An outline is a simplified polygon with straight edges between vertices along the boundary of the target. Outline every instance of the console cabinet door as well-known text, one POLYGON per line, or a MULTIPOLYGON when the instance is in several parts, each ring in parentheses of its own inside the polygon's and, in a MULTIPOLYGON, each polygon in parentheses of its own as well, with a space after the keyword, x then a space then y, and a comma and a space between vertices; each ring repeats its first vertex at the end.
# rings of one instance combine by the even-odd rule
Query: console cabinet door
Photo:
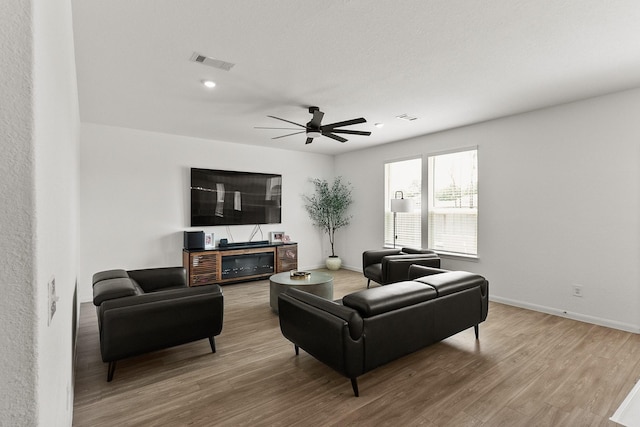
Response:
POLYGON ((197 286, 217 283, 219 280, 219 255, 215 252, 192 252, 190 253, 185 253, 186 262, 188 258, 188 265, 184 265, 187 270, 189 286, 197 286))
POLYGON ((277 247, 277 273, 293 270, 297 270, 298 262, 297 244, 292 244, 290 245, 283 245, 277 247))

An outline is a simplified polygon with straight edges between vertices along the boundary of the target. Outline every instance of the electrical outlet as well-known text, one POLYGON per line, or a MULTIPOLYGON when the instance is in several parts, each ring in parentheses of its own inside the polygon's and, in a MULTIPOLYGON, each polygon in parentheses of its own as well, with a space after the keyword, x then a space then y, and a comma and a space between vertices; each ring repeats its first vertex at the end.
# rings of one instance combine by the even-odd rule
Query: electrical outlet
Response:
POLYGON ((573 285, 572 290, 572 295, 575 297, 583 297, 583 290, 581 285, 573 285))

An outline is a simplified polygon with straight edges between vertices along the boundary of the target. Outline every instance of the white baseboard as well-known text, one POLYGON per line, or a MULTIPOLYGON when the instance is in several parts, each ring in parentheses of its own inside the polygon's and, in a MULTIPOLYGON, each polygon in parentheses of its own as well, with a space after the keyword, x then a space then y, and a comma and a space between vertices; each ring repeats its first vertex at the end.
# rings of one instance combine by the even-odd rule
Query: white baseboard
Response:
POLYGON ((640 382, 637 382, 623 402, 610 419, 611 421, 628 427, 640 425, 640 382))
POLYGON ((575 313, 553 308, 505 298, 490 295, 489 300, 495 302, 517 307, 554 315, 597 325, 625 331, 640 334, 640 326, 587 315, 579 313, 575 313))
MULTIPOLYGON (((533 304, 527 302, 490 295, 489 299, 492 301, 516 307, 527 309, 583 322, 611 328, 633 333, 640 334, 640 326, 587 315, 579 313, 575 313, 544 306, 533 304)), ((341 268, 352 271, 362 273, 362 268, 359 266, 352 266, 343 264, 341 268)), ((315 267, 311 267, 304 270, 309 270, 322 268, 326 268, 325 264, 315 267)))

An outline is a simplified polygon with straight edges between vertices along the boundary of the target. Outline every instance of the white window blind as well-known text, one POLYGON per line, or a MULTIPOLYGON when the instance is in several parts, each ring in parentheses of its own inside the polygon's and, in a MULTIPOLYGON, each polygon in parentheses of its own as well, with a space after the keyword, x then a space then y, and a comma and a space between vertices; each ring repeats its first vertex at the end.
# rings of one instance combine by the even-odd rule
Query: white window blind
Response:
POLYGON ((421 198, 422 164, 422 158, 415 158, 406 160, 385 163, 385 190, 384 245, 388 247, 394 247, 394 214, 391 210, 391 199, 402 197, 411 200, 412 212, 396 212, 396 234, 395 247, 412 247, 417 248, 421 247, 421 198))
POLYGON ((477 149, 431 156, 428 159, 428 247, 433 250, 469 255, 477 255, 478 179, 477 149))

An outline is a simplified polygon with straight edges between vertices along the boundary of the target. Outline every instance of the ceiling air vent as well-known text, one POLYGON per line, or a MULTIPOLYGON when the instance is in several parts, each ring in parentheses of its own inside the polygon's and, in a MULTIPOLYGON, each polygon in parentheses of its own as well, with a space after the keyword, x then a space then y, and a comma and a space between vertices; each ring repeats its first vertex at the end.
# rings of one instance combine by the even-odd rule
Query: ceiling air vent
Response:
POLYGON ((229 71, 235 64, 216 59, 202 55, 196 52, 194 52, 190 59, 194 62, 202 63, 202 64, 226 71, 229 71))
POLYGON ((402 114, 395 117, 402 120, 410 121, 413 121, 417 119, 417 117, 413 116, 411 116, 405 113, 406 114, 402 114))

